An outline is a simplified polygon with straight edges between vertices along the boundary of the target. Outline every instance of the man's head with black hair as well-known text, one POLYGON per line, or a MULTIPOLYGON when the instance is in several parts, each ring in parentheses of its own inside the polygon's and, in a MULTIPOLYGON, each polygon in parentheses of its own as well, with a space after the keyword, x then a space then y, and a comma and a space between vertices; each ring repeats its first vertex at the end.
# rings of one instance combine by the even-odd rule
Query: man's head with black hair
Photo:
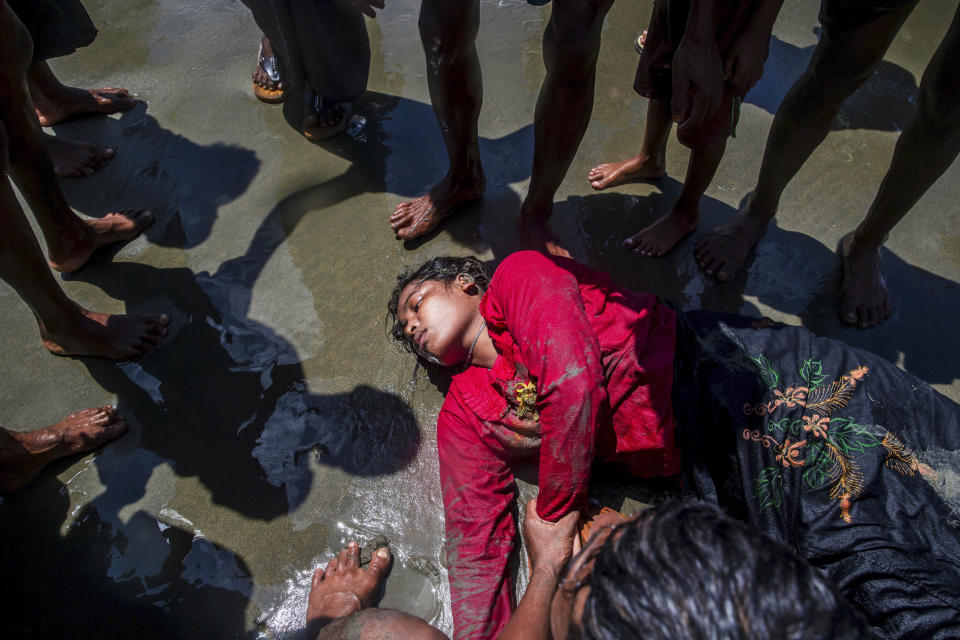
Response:
POLYGON ((570 564, 554 599, 551 618, 555 637, 588 640, 610 640, 627 638, 662 639, 777 639, 872 638, 860 615, 816 570, 786 547, 706 503, 673 503, 657 506, 607 531, 607 540, 590 542, 570 564))

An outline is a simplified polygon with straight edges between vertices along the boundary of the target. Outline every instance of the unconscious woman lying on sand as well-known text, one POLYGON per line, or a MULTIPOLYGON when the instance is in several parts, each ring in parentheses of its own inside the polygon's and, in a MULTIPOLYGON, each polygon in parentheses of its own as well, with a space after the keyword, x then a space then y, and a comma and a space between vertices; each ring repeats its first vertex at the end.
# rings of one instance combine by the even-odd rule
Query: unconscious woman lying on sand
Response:
POLYGON ((802 329, 753 318, 704 311, 678 312, 653 296, 615 287, 607 276, 568 259, 521 251, 503 261, 491 278, 474 258, 435 258, 412 273, 400 275, 389 308, 394 319, 393 336, 426 363, 456 371, 438 417, 437 436, 446 525, 447 555, 456 638, 494 638, 511 617, 509 560, 516 539, 514 468, 538 464, 537 515, 551 523, 585 506, 593 463, 613 464, 637 478, 682 474, 683 497, 709 501, 792 548, 829 578, 861 610, 875 631, 885 637, 957 637, 960 633, 960 407, 918 379, 878 357, 802 329))

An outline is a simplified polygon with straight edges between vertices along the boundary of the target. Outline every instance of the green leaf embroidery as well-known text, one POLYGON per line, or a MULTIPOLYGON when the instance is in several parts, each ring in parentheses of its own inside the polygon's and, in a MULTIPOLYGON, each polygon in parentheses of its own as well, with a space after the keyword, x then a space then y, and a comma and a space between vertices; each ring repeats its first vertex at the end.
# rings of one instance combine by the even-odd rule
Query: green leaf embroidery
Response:
POLYGON ((804 360, 799 372, 800 377, 807 382, 808 389, 812 390, 820 386, 827 377, 823 372, 822 367, 822 362, 818 360, 808 359, 804 360))
POLYGON ((785 432, 791 436, 798 437, 801 432, 801 419, 784 418, 777 421, 770 421, 768 424, 772 431, 774 429, 781 432, 785 432))
POLYGON ((815 490, 823 488, 832 481, 836 472, 836 465, 827 447, 817 441, 808 446, 805 465, 805 470, 802 476, 808 487, 815 490))
POLYGON ((755 496, 759 499, 761 508, 771 507, 778 508, 782 505, 782 476, 778 467, 766 467, 760 471, 756 480, 755 496))
POLYGON ((763 355, 760 355, 752 360, 760 367, 760 375, 765 384, 767 384, 771 389, 777 387, 779 380, 779 375, 772 365, 763 355))
POLYGON ((858 424, 849 419, 843 418, 832 418, 830 424, 827 439, 845 456, 849 457, 853 454, 864 452, 868 448, 874 447, 881 444, 881 438, 871 432, 870 427, 858 424))

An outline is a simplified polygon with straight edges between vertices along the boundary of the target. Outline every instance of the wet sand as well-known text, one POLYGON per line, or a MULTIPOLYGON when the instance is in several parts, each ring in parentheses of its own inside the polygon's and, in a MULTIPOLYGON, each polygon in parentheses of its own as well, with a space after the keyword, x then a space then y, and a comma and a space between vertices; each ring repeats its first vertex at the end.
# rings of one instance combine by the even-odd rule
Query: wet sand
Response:
MULTIPOLYGON (((514 251, 513 218, 529 182, 533 111, 543 74, 540 39, 549 11, 515 0, 482 3, 479 43, 486 95, 479 126, 489 194, 425 241, 406 246, 395 239, 386 221, 396 204, 420 194, 444 174, 446 158, 428 97, 414 1, 390 0, 377 21, 368 21, 373 59, 369 93, 359 100, 347 134, 317 146, 298 135, 299 104, 263 105, 249 87, 260 34, 242 3, 223 0, 136 0, 126 3, 91 0, 85 4, 101 32, 94 45, 50 64, 69 85, 127 87, 147 102, 126 113, 58 125, 54 134, 116 146, 117 156, 93 177, 61 180, 71 205, 87 216, 136 205, 152 208, 158 220, 146 235, 63 280, 64 289, 85 306, 105 311, 163 311, 173 316, 173 329, 161 348, 136 363, 56 358, 42 349, 32 316, 10 288, 0 284, 0 324, 3 330, 0 424, 21 430, 54 423, 72 410, 116 402, 131 431, 98 453, 58 465, 27 490, 0 503, 8 637, 299 638, 311 571, 352 538, 364 543, 386 535, 397 558, 383 604, 424 616, 447 633, 451 627, 442 544, 443 529, 433 426, 442 396, 385 337, 385 306, 397 271, 440 254, 473 254, 494 262, 514 251)), ((739 128, 702 207, 702 228, 662 259, 636 258, 620 242, 671 208, 688 155, 672 137, 665 180, 593 193, 585 177, 592 166, 637 153, 646 106, 631 90, 636 57, 632 41, 648 20, 651 2, 619 2, 606 20, 592 123, 555 202, 554 224, 576 257, 611 272, 619 283, 659 293, 686 308, 704 307, 773 317, 877 352, 959 401, 960 233, 957 229, 960 164, 949 169, 891 236, 882 260, 895 306, 891 320, 868 332, 845 327, 835 313, 840 267, 834 247, 865 213, 911 111, 920 74, 952 15, 943 3, 920 3, 874 77, 845 105, 835 130, 785 192, 778 219, 742 275, 723 287, 703 278, 691 251, 700 236, 733 214, 755 181, 767 131, 781 96, 804 67, 816 41, 817 1, 787 3, 778 22, 764 79, 745 101, 739 128)))

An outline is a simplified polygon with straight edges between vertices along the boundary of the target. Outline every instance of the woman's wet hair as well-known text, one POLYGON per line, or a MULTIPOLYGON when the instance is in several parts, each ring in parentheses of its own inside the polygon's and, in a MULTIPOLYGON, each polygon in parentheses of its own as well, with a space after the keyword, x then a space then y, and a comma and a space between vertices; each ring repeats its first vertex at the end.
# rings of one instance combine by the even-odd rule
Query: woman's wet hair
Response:
MULTIPOLYGON (((486 291, 490 282, 490 278, 483 263, 472 257, 452 257, 446 256, 431 259, 412 272, 406 271, 398 275, 396 285, 388 305, 388 319, 390 335, 405 351, 416 354, 411 342, 406 337, 403 324, 398 317, 401 293, 411 283, 420 283, 430 280, 438 281, 448 285, 454 282, 459 274, 471 278, 481 291, 486 291)), ((430 364, 425 360, 422 364, 430 364)))
POLYGON ((648 510, 627 526, 621 536, 611 536, 597 556, 588 582, 590 589, 579 625, 572 623, 570 637, 584 640, 706 638, 746 639, 773 638, 800 640, 827 638, 872 638, 860 614, 846 601, 836 588, 784 545, 707 504, 671 502, 648 510))

